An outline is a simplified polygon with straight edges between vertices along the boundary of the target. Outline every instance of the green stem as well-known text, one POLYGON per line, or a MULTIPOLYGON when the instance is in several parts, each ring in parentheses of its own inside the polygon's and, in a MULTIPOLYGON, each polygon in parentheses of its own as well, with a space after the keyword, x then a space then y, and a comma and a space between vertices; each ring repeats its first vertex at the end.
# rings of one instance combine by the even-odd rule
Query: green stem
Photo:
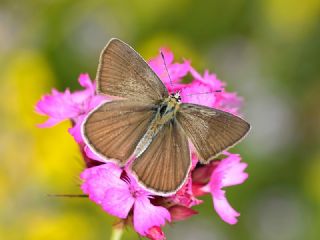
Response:
POLYGON ((123 232, 123 228, 113 227, 112 230, 111 236, 110 240, 121 240, 121 239, 123 232))

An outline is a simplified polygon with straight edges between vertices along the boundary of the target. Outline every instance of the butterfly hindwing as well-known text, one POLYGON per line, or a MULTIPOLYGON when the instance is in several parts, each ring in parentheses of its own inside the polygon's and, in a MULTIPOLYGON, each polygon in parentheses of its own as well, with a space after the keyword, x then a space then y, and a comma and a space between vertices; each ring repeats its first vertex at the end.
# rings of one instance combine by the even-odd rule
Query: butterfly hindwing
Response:
POLYGON ((130 100, 116 100, 118 101, 107 102, 95 109, 86 119, 83 125, 83 131, 86 142, 94 152, 103 158, 116 160, 120 165, 124 165, 133 152, 139 141, 146 131, 155 113, 156 106, 152 105, 148 105, 143 103, 130 100))
POLYGON ((146 103, 154 103, 168 96, 168 92, 164 85, 158 77, 138 53, 127 44, 118 39, 111 39, 101 54, 96 78, 97 82, 97 89, 99 93, 105 94, 113 96, 131 99, 138 101, 142 101, 146 103))
POLYGON ((207 163, 211 160, 218 154, 223 151, 232 146, 242 139, 250 129, 250 125, 241 118, 220 110, 194 104, 181 104, 179 111, 177 114, 177 119, 185 132, 192 142, 198 153, 202 163, 207 163))
POLYGON ((133 161, 132 168, 140 183, 158 194, 166 194, 173 193, 179 189, 185 181, 186 178, 191 165, 190 154, 187 138, 178 122, 173 120, 164 125, 160 132, 155 137, 150 145, 144 153, 133 161))

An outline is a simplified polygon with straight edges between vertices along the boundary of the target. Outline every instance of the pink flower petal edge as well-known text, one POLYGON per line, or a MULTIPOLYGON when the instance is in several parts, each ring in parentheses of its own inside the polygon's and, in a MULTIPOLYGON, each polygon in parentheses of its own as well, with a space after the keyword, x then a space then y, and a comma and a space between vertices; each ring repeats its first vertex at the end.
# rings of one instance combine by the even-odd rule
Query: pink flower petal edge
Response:
POLYGON ((148 231, 151 227, 156 226, 161 226, 165 225, 166 221, 171 221, 171 217, 169 212, 166 208, 159 206, 155 206, 151 204, 149 199, 145 197, 140 197, 135 201, 134 208, 134 219, 133 221, 135 230, 142 235, 145 236, 148 234, 148 231))
POLYGON ((219 197, 215 197, 215 195, 213 195, 213 203, 215 211, 216 211, 223 221, 224 221, 232 225, 237 223, 238 222, 237 217, 241 216, 240 215, 240 213, 239 213, 232 208, 225 196, 225 192, 223 191, 220 192, 219 197))
POLYGON ((221 160, 217 167, 213 170, 209 184, 205 186, 201 189, 205 192, 209 192, 212 194, 213 204, 216 211, 221 218, 226 222, 230 224, 234 224, 237 223, 237 218, 241 215, 231 207, 225 196, 225 191, 221 189, 228 186, 238 185, 242 183, 248 178, 248 174, 244 172, 244 171, 247 166, 247 164, 239 162, 242 160, 238 154, 225 153, 228 157, 222 160, 221 160))

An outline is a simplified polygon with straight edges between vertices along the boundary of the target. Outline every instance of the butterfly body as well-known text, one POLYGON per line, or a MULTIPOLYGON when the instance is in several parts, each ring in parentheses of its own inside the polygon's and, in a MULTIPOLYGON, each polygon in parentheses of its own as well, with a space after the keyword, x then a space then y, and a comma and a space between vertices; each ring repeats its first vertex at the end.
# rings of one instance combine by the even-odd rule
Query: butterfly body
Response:
POLYGON ((186 181, 191 165, 191 155, 188 143, 192 143, 198 155, 199 161, 205 164, 211 161, 220 153, 243 139, 250 129, 250 125, 239 117, 217 109, 190 103, 181 103, 180 92, 170 94, 160 79, 138 53, 127 44, 118 39, 111 39, 101 54, 96 79, 98 93, 116 97, 118 100, 103 103, 92 111, 83 122, 82 131, 85 141, 92 151, 106 161, 113 161, 122 166, 128 166, 139 182, 151 192, 164 196, 176 193, 186 181), (133 161, 129 161, 133 157, 133 161))
POLYGON ((166 124, 170 121, 174 121, 181 102, 181 98, 179 93, 174 93, 169 96, 162 101, 157 108, 156 114, 151 122, 149 127, 145 134, 139 142, 137 146, 133 155, 138 158, 147 148, 150 144, 154 138, 163 127, 166 124))

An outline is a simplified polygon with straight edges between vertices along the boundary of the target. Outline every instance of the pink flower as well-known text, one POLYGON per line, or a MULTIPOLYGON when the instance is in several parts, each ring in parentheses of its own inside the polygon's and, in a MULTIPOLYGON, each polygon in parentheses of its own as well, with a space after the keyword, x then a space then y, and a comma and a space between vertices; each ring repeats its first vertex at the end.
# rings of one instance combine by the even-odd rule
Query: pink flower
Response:
POLYGON ((226 199, 225 192, 222 188, 235 185, 241 184, 248 178, 248 174, 244 172, 245 168, 247 167, 247 163, 241 163, 241 157, 237 154, 233 154, 225 152, 228 158, 221 160, 217 167, 213 170, 210 181, 202 190, 205 192, 210 192, 212 195, 214 208, 220 217, 226 222, 230 224, 234 224, 237 223, 237 218, 241 215, 236 211, 234 210, 226 199))
POLYGON ((99 166, 87 169, 81 174, 81 177, 84 181, 81 188, 87 194, 91 200, 102 206, 105 211, 112 215, 122 218, 127 218, 131 209, 133 209, 133 224, 136 231, 143 236, 147 235, 148 231, 151 227, 164 225, 166 221, 171 221, 171 217, 169 211, 163 207, 151 204, 150 199, 151 197, 149 193, 138 186, 133 177, 125 174, 123 178, 123 170, 113 163, 107 163, 99 166))
POLYGON ((79 78, 78 80, 81 86, 85 88, 84 90, 78 91, 71 93, 68 89, 62 93, 52 89, 52 95, 44 95, 40 101, 36 104, 35 108, 36 112, 40 114, 49 116, 49 119, 44 123, 37 126, 44 128, 53 126, 65 120, 70 119, 73 123, 73 127, 69 129, 69 133, 73 136, 78 143, 82 143, 83 142, 80 129, 81 124, 88 112, 104 100, 107 98, 95 94, 95 85, 90 79, 88 74, 80 74, 79 78))

